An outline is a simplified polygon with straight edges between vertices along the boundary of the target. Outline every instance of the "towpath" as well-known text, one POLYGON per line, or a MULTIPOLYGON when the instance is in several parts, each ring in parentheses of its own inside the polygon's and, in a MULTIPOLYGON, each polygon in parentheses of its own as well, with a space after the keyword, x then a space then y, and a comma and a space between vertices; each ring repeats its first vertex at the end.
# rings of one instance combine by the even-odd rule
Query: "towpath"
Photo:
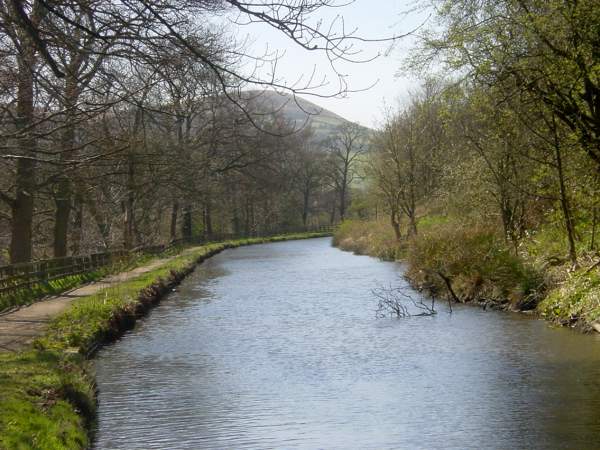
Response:
MULTIPOLYGON (((51 320, 80 298, 94 294, 101 290, 134 278, 160 267, 172 258, 156 259, 147 264, 128 271, 108 276, 98 281, 87 284, 61 294, 0 315, 0 351, 18 351, 30 345, 35 338, 43 334, 51 320)), ((194 249, 186 249, 185 253, 194 249)))

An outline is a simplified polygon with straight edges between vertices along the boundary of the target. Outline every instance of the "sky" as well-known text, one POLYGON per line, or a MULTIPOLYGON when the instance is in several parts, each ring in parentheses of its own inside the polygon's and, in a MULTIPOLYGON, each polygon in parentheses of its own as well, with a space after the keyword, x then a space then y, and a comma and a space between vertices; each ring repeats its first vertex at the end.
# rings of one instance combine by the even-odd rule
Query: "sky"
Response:
MULTIPOLYGON (((298 85, 304 85, 314 70, 316 75, 313 79, 327 78, 329 84, 310 91, 312 95, 303 95, 302 97, 349 120, 374 128, 381 124, 386 106, 393 107, 406 98, 409 91, 417 88, 418 82, 415 76, 397 76, 401 70, 401 60, 413 43, 410 37, 398 41, 391 52, 386 54, 390 43, 360 44, 361 53, 356 57, 365 60, 381 54, 373 61, 362 63, 345 63, 337 65, 337 70, 345 75, 349 89, 361 92, 348 92, 344 98, 322 98, 339 91, 337 77, 324 54, 305 50, 278 31, 264 24, 253 24, 235 28, 238 39, 247 39, 251 53, 257 55, 277 51, 284 55, 279 58, 275 72, 277 79, 289 85, 299 81, 298 85)), ((383 38, 407 33, 422 24, 427 18, 424 13, 407 12, 414 8, 414 0, 358 0, 346 6, 315 15, 315 19, 321 19, 327 24, 337 15, 343 16, 346 30, 357 29, 356 34, 371 39, 383 38)), ((263 76, 271 74, 271 65, 260 68, 263 76)), ((247 70, 253 70, 254 66, 249 64, 247 70)))

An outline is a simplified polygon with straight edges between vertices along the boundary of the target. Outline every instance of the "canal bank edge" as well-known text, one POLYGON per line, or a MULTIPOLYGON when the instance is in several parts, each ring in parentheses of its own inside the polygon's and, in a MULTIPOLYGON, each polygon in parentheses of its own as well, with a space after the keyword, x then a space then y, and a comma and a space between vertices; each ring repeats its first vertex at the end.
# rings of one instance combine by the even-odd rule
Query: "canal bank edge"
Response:
POLYGON ((264 238, 254 238, 211 244, 187 250, 162 266, 139 277, 108 288, 90 296, 82 298, 53 320, 45 334, 34 341, 32 348, 14 353, 0 352, 0 450, 33 449, 48 450, 88 448, 93 439, 92 432, 96 414, 96 388, 89 360, 101 346, 117 339, 127 330, 133 327, 137 319, 143 316, 202 262, 225 249, 263 243, 331 236, 331 233, 302 233, 264 238))
POLYGON ((484 228, 472 229, 435 217, 425 217, 419 224, 419 235, 397 242, 388 223, 353 220, 344 222, 337 230, 332 244, 343 250, 373 256, 385 260, 398 260, 407 264, 405 277, 413 287, 447 297, 455 296, 459 302, 510 311, 533 313, 554 324, 577 329, 584 332, 600 332, 600 272, 598 264, 591 261, 583 261, 575 271, 569 264, 549 264, 516 257, 504 248, 506 243, 493 230, 484 228))

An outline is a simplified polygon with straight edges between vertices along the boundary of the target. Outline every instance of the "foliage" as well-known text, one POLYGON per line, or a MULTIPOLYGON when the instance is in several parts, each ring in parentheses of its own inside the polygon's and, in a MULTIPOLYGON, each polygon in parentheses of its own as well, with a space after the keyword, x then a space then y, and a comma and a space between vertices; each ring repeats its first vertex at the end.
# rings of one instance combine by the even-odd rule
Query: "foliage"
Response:
MULTIPOLYGON (((597 34, 589 33, 591 23, 598 25, 597 11, 584 19, 579 13, 589 10, 590 3, 536 2, 442 0, 438 15, 440 27, 423 36, 424 49, 432 52, 428 55, 418 54, 412 62, 423 68, 432 58, 440 58, 461 73, 461 80, 424 80, 421 89, 395 111, 375 136, 367 184, 378 199, 375 214, 382 210, 390 219, 378 237, 353 224, 351 238, 344 244, 342 232, 338 239, 339 245, 381 256, 401 248, 409 264, 408 276, 421 287, 444 292, 459 301, 477 301, 518 309, 533 309, 546 293, 565 280, 572 269, 585 264, 597 247, 600 218, 597 165, 594 159, 594 125, 576 122, 589 120, 596 112, 589 109, 589 101, 597 95, 597 63, 588 58, 590 49, 598 47, 597 34), (561 76, 556 69, 576 54, 570 46, 581 46, 579 67, 571 67, 561 76), (402 234, 397 226, 402 221, 415 222, 412 233, 402 234), (578 31, 571 26, 582 19, 587 26, 578 31), (564 37, 575 35, 583 41, 563 42, 564 37), (393 232, 397 242, 385 242, 393 232), (581 79, 573 74, 584 70, 581 79), (552 28, 557 34, 545 34, 552 28)), ((596 313, 574 315, 585 323, 596 313)))
POLYGON ((419 236, 410 240, 406 259, 409 264, 408 276, 418 283, 442 292, 447 290, 443 277, 447 277, 461 301, 484 301, 502 304, 509 301, 512 307, 529 309, 534 306, 541 287, 541 278, 538 272, 513 253, 503 236, 494 227, 450 221, 445 223, 433 225, 423 229, 419 236))
MULTIPOLYGON (((337 75, 337 62, 358 55, 344 42, 358 38, 347 34, 338 19, 330 17, 327 32, 321 26, 329 8, 345 8, 343 3, 316 0, 283 2, 278 4, 207 1, 116 2, 101 0, 51 3, 41 0, 0 3, 0 57, 3 71, 0 85, 1 143, 0 158, 0 264, 22 262, 123 248, 127 249, 216 233, 262 235, 294 226, 315 224, 334 206, 331 187, 310 159, 296 157, 302 146, 311 145, 323 158, 325 151, 313 140, 303 140, 302 127, 335 135, 332 124, 348 122, 295 95, 333 87, 311 76, 285 81, 274 73, 267 76, 260 70, 246 70, 246 64, 273 64, 274 71, 282 55, 258 52, 244 39, 239 39, 236 27, 260 21, 305 49, 331 57, 328 69, 337 75), (301 187, 298 178, 308 170, 310 180, 301 187), (312 120, 318 113, 329 118, 312 120)), ((347 87, 340 74, 339 85, 327 95, 343 94, 347 87)))
POLYGON ((583 0, 574 2, 535 0, 486 0, 475 2, 468 0, 431 0, 436 8, 437 27, 428 30, 422 37, 423 46, 415 54, 414 62, 421 64, 430 57, 442 59, 447 68, 453 68, 467 74, 477 83, 485 86, 507 84, 511 86, 513 95, 517 93, 544 104, 575 134, 595 166, 600 163, 599 143, 600 133, 597 104, 600 93, 600 63, 597 56, 600 48, 600 11, 595 0, 583 0))

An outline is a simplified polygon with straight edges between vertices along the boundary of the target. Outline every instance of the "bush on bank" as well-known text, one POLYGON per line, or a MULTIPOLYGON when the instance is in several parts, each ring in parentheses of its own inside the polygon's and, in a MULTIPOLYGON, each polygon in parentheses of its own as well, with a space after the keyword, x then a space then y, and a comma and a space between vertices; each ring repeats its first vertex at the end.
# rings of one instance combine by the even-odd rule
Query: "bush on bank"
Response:
POLYGON ((16 353, 0 353, 0 449, 7 450, 35 449, 44 450, 83 449, 88 447, 96 410, 94 377, 89 368, 88 359, 101 344, 116 339, 127 329, 132 327, 137 319, 185 277, 200 262, 223 249, 259 243, 328 236, 328 233, 306 233, 265 238, 255 238, 211 244, 185 251, 162 266, 135 279, 124 282, 79 300, 64 313, 53 320, 45 335, 36 340, 32 349, 16 353))
POLYGON ((543 282, 539 272, 512 252, 505 240, 495 229, 484 226, 467 226, 454 222, 445 222, 422 227, 418 235, 410 239, 407 254, 408 269, 407 275, 415 284, 432 288, 437 292, 447 292, 446 279, 450 281, 453 290, 462 302, 476 301, 516 309, 531 309, 535 306, 542 289, 543 282))
POLYGON ((386 223, 379 221, 345 221, 339 227, 334 234, 333 243, 335 246, 347 251, 351 251, 357 254, 374 256, 386 260, 393 260, 401 258, 402 254, 402 246, 396 240, 392 228, 386 223))

